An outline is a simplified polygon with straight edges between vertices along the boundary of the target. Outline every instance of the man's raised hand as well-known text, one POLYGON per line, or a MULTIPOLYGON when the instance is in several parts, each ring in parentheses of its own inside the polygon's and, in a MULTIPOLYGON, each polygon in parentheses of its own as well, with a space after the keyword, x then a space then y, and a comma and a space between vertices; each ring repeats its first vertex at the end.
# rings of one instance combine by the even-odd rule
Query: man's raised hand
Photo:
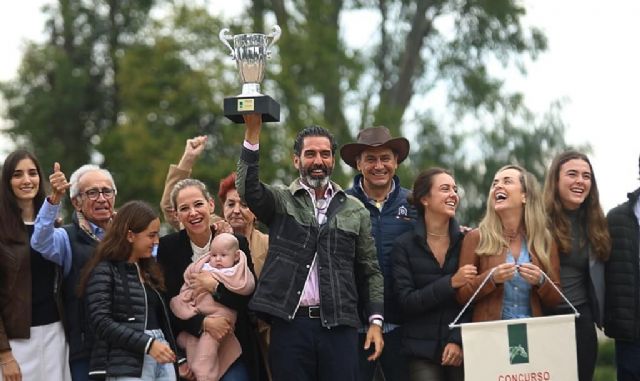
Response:
POLYGON ((67 180, 65 174, 61 171, 59 162, 55 162, 53 168, 53 173, 49 177, 49 181, 51 185, 52 191, 51 195, 49 197, 49 202, 55 205, 59 204, 61 200, 64 196, 66 192, 66 190, 70 188, 71 184, 67 180))

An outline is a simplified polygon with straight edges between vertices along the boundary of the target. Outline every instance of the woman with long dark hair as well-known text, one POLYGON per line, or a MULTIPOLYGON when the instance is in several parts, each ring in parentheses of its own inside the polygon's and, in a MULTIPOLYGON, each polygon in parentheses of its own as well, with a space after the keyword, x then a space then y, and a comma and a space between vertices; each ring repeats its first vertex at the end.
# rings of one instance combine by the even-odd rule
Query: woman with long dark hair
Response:
POLYGON ((112 222, 104 238, 98 246, 94 255, 84 268, 80 283, 80 292, 84 291, 90 324, 94 330, 96 338, 90 360, 90 376, 117 380, 176 381, 175 354, 175 344, 170 326, 168 311, 161 293, 165 289, 163 275, 158 264, 152 256, 159 239, 160 222, 157 214, 146 202, 132 200, 121 207, 112 222))
POLYGON ((8 381, 21 380, 70 380, 68 362, 68 348, 61 321, 62 316, 58 292, 61 276, 59 266, 45 259, 36 251, 30 248, 29 241, 32 234, 35 217, 45 198, 44 181, 41 168, 36 157, 28 151, 18 150, 9 154, 3 164, 0 185, 0 365, 1 369, 0 380, 8 381))
MULTIPOLYGON (((576 345, 578 349, 578 373, 580 381, 593 380, 598 347, 595 325, 602 327, 604 316, 604 263, 609 257, 611 245, 607 222, 599 200, 599 194, 594 172, 588 157, 578 151, 567 151, 557 156, 553 161, 547 174, 544 190, 544 199, 550 230, 559 248, 560 258, 560 277, 566 297, 577 309, 581 316, 576 319, 576 345)), ((552 312, 559 314, 572 313, 573 309, 564 301, 552 312)))

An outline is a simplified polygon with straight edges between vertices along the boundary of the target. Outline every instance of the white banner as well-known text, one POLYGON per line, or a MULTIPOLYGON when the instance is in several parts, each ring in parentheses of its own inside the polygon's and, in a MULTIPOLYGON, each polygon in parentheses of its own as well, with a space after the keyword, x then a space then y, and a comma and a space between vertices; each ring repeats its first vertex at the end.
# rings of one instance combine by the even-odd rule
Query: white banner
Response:
POLYGON ((464 358, 465 379, 476 381, 578 381, 575 336, 575 314, 553 316, 461 324, 464 358))

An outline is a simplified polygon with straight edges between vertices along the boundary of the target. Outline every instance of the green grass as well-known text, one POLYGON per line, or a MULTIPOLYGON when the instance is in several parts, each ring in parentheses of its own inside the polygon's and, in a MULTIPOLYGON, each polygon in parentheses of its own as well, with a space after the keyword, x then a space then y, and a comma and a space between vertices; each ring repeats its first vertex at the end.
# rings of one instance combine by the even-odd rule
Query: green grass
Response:
POLYGON ((599 342, 598 356, 594 378, 594 381, 613 381, 616 379, 615 358, 615 354, 614 341, 607 338, 602 338, 599 342))

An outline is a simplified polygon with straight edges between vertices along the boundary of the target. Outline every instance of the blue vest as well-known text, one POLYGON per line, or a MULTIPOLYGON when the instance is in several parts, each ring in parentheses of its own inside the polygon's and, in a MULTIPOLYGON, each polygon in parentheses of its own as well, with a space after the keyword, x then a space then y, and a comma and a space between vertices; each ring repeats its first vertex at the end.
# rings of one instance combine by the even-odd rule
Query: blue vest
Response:
MULTIPOLYGON (((359 174, 354 178, 352 187, 344 191, 359 199, 370 213, 372 228, 372 232, 375 242, 379 265, 384 277, 384 297, 385 322, 401 324, 401 313, 393 295, 393 283, 391 253, 395 239, 406 232, 412 230, 417 217, 417 213, 414 207, 407 201, 410 191, 400 186, 399 178, 394 176, 394 189, 388 196, 382 208, 379 209, 371 203, 361 186, 363 176, 359 174)), ((368 317, 361 316, 364 323, 368 317)))

